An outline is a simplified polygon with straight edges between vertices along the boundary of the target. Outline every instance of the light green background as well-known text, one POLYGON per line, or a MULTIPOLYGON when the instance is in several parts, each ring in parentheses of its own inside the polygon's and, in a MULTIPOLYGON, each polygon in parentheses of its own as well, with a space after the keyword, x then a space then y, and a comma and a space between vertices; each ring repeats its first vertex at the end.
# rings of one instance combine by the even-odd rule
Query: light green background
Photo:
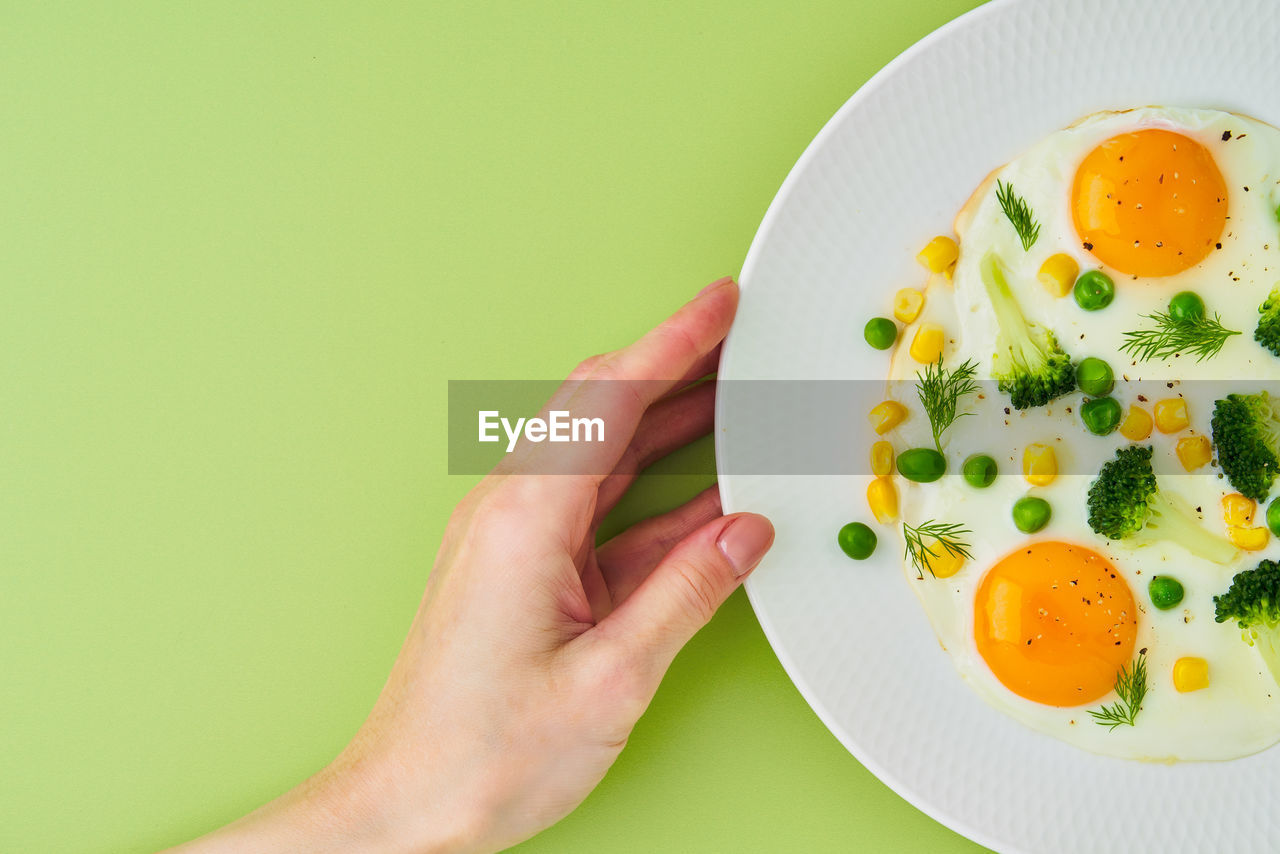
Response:
MULTIPOLYGON (((449 509, 476 478, 445 475, 446 380, 559 377, 583 356, 628 342, 711 279, 737 271, 767 204, 810 138, 859 85, 909 44, 975 4, 973 0, 722 2, 221 3, 5 4, 0 23, 0 851, 143 851, 199 834, 274 796, 324 764, 350 737, 372 704, 409 624, 449 509)), ((616 767, 577 813, 522 847, 526 851, 972 851, 974 846, 915 811, 862 769, 823 727, 786 678, 740 592, 681 655, 616 767)), ((651 476, 616 514, 615 526, 676 504, 708 479, 651 476)))

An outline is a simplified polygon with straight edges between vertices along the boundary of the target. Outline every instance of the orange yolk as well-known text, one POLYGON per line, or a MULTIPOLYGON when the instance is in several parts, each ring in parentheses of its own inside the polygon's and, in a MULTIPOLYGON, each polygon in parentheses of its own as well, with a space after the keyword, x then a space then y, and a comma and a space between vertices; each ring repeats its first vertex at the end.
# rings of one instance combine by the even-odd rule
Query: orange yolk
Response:
POLYGON ((1158 277, 1176 274, 1202 261, 1217 244, 1227 219, 1227 189, 1223 178, 1207 148, 1190 138, 1168 130, 1148 129, 1119 135, 1105 141, 1086 156, 1074 176, 1071 201, 1074 225, 1084 245, 1104 264, 1128 275, 1158 277))
POLYGON ((1098 700, 1112 691, 1118 671, 1132 660, 1135 642, 1136 610, 1131 588, 1107 559, 1092 550, 1067 543, 1050 541, 1031 543, 999 561, 982 579, 975 601, 975 636, 979 653, 1002 684, 1025 699, 1053 706, 1076 706, 1098 700))

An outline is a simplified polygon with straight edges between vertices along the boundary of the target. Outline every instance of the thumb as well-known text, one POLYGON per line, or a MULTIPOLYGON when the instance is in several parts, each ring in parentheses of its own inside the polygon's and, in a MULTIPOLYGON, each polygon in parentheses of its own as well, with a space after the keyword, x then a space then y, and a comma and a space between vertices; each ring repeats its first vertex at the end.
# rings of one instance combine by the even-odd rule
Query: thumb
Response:
POLYGON ((713 615, 718 608, 762 558, 774 541, 774 529, 767 518, 757 514, 742 513, 722 517, 701 527, 682 540, 664 557, 650 574, 600 625, 624 645, 640 651, 649 661, 644 669, 655 668, 659 678, 676 654, 713 615))

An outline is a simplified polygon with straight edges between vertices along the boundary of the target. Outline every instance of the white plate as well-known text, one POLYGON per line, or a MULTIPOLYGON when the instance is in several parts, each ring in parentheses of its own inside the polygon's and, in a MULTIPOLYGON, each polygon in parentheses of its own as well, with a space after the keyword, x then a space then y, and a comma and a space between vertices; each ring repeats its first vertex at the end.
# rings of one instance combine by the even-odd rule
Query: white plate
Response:
MULTIPOLYGON (((888 361, 863 343, 861 327, 870 315, 884 312, 893 289, 922 281, 914 256, 928 236, 950 232, 954 214, 984 175, 1050 133, 1093 111, 1156 104, 1221 108, 1280 124, 1280 6, 1273 0, 997 0, 941 28, 896 59, 852 97, 813 141, 782 186, 757 233, 742 271, 742 302, 719 369, 722 380, 881 378, 888 361)), ((1228 762, 1155 765, 1097 757, 1027 729, 984 704, 961 682, 902 577, 897 549, 887 535, 873 559, 854 565, 837 550, 833 535, 843 523, 865 516, 864 479, 851 476, 753 475, 788 447, 811 444, 823 433, 803 417, 754 419, 762 389, 725 382, 718 403, 717 459, 725 509, 766 512, 779 530, 774 551, 746 584, 752 604, 783 666, 824 723, 862 763, 912 804, 960 833, 1001 852, 1176 852, 1280 850, 1280 751, 1228 762)), ((833 470, 851 449, 830 447, 833 470)))

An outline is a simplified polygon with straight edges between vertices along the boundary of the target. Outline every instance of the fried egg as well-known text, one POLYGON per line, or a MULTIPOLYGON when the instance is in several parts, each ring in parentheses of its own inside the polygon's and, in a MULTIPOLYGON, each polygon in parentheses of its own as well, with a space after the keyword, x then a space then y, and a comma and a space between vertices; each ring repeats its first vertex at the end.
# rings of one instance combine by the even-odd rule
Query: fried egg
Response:
MULTIPOLYGON (((972 359, 979 379, 991 377, 999 324, 979 272, 983 256, 992 251, 1003 261, 1010 288, 1027 319, 1052 332, 1075 363, 1090 355, 1105 360, 1116 373, 1115 400, 1152 415, 1163 399, 1184 401, 1190 425, 1167 434, 1154 429, 1149 438, 1161 491, 1180 500, 1209 532, 1226 537, 1221 501, 1232 490, 1214 461, 1188 474, 1177 456, 1178 441, 1209 434, 1213 400, 1229 392, 1254 392, 1259 382, 1280 379, 1280 360, 1252 340, 1260 304, 1280 279, 1280 131, 1259 121, 1216 110, 1152 107, 1093 115, 1052 135, 987 177, 955 219, 960 252, 952 273, 929 278, 922 311, 902 332, 890 366, 889 395, 910 410, 907 419, 885 436, 898 451, 935 445, 914 384, 923 365, 912 358, 910 344, 924 323, 944 329, 943 364, 953 367, 972 359), (1143 327, 1184 289, 1196 292, 1234 335, 1209 359, 1179 356, 1144 362, 1121 350, 1126 332, 1143 327), (1083 270, 1100 269, 1115 281, 1115 300, 1102 310, 1084 311, 1069 295, 1054 294, 1037 279, 1045 259, 1062 252, 1083 270), (1025 248, 998 198, 1001 186, 1013 187, 1040 224, 1034 244, 1025 248)), ((1213 596, 1226 590, 1234 573, 1280 553, 1273 537, 1261 551, 1241 551, 1226 565, 1206 561, 1169 542, 1134 547, 1099 536, 1087 524, 1087 493, 1102 463, 1132 441, 1119 432, 1094 436, 1081 423, 1079 390, 1021 412, 991 383, 985 383, 943 439, 948 474, 930 484, 895 477, 902 522, 941 520, 968 528, 971 555, 953 576, 937 577, 904 560, 904 573, 962 678, 990 704, 1034 729, 1096 753, 1141 760, 1231 759, 1258 751, 1280 740, 1280 688, 1236 625, 1215 622, 1213 596), (1093 713, 1118 704, 1117 676, 1140 660, 1146 665, 1148 690, 1133 724, 1101 725, 1093 713), (1032 535, 1017 530, 1010 513, 1015 501, 1028 494, 1046 499, 1053 509, 1048 525, 1032 535), (1046 485, 1032 486, 1023 475, 1023 454, 1032 443, 1053 448, 1059 474, 1046 485), (990 487, 978 490, 959 476, 964 459, 975 452, 995 457, 1001 474, 990 487), (1147 585, 1155 575, 1176 577, 1186 589, 1182 602, 1168 611, 1154 608, 1147 585), (1207 661, 1208 686, 1178 691, 1172 673, 1181 658, 1207 661)))

